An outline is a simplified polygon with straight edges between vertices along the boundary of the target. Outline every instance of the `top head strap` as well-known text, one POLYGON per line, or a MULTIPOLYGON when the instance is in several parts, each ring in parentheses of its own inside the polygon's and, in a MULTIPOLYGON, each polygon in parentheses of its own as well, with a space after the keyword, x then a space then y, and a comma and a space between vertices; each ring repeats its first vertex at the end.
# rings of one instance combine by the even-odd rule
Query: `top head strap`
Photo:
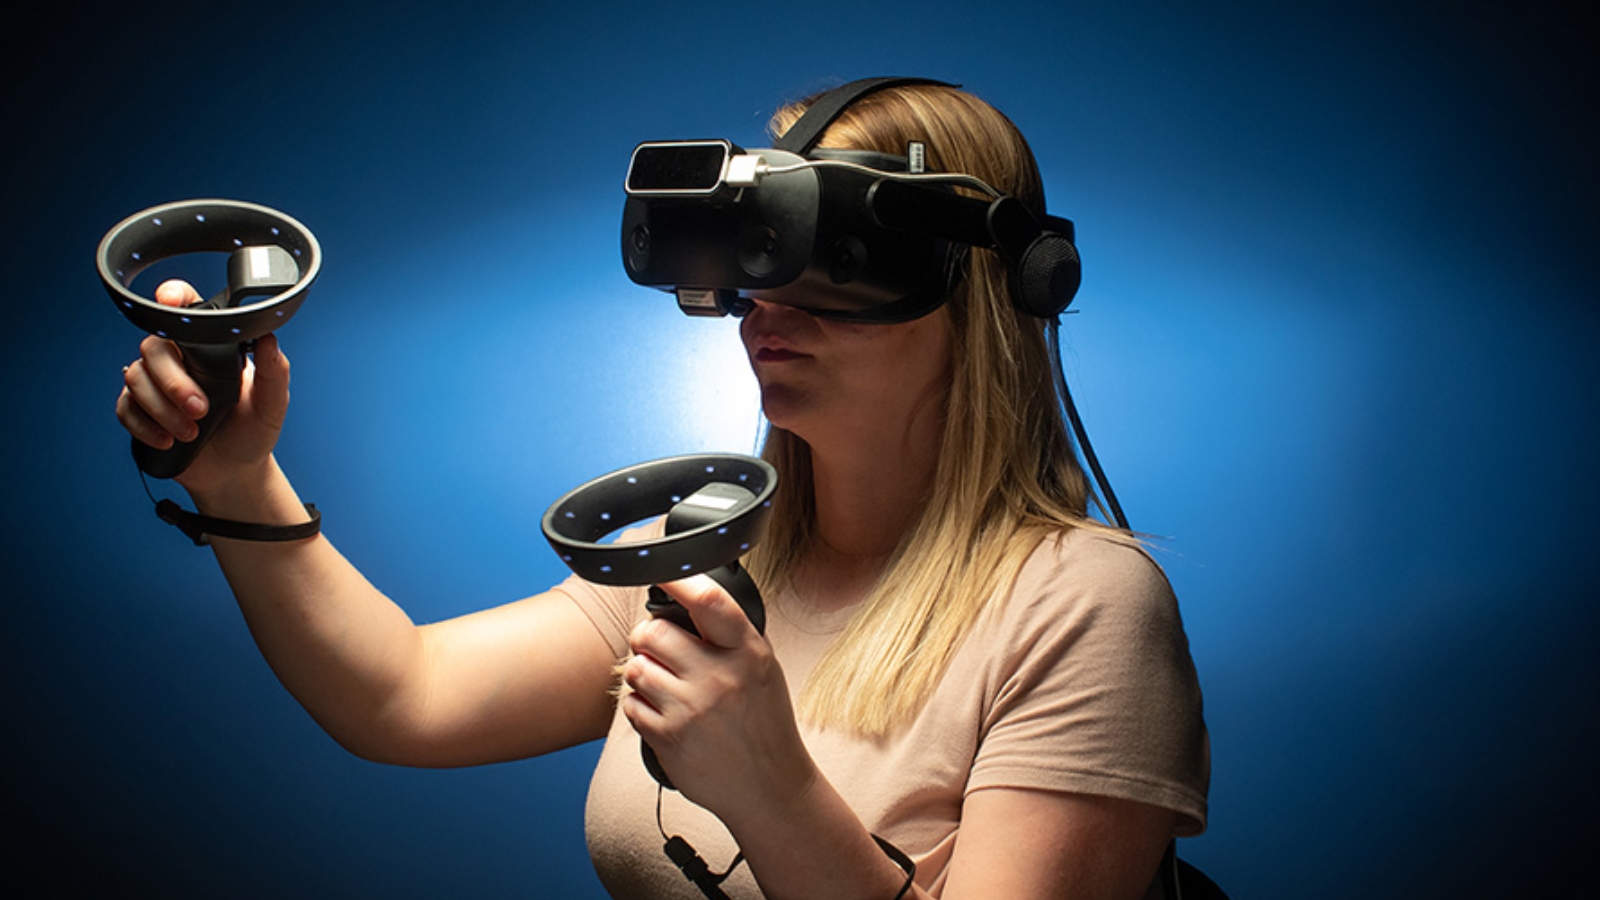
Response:
POLYGON ((905 85, 922 84, 952 87, 958 86, 931 79, 908 77, 876 77, 852 81, 817 98, 805 112, 774 144, 774 148, 805 156, 813 150, 822 133, 846 108, 865 95, 887 88, 905 85))

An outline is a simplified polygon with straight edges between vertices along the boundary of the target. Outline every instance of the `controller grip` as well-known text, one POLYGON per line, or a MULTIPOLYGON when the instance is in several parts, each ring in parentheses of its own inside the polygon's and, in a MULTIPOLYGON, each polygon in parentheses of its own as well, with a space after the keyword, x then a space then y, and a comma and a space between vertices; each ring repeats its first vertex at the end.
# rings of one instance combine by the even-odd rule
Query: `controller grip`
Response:
MULTIPOLYGON (((764 634, 765 618, 764 602, 753 580, 737 562, 705 572, 736 600, 758 632, 764 634)), ((686 608, 672 599, 659 586, 650 586, 645 609, 655 618, 666 619, 699 638, 699 634, 686 608)), ((641 750, 644 764, 648 772, 666 789, 675 789, 659 762, 655 753, 648 743, 641 742, 641 750)))
POLYGON ((175 441, 171 447, 164 450, 152 447, 136 439, 132 440, 132 454, 139 468, 152 477, 167 479, 175 477, 187 469, 213 434, 226 420, 238 403, 245 360, 244 347, 239 344, 179 344, 187 370, 208 398, 208 412, 198 423, 198 435, 191 441, 175 441))

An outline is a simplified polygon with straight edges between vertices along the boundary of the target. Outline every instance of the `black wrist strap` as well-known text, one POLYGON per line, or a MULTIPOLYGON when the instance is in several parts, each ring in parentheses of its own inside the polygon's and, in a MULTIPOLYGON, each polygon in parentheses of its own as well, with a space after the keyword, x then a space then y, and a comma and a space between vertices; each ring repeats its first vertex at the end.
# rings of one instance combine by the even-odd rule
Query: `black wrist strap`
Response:
POLYGON ((173 501, 164 499, 156 503, 156 513, 159 518, 176 527, 191 539, 197 547, 210 544, 211 537, 260 542, 283 542, 300 540, 314 536, 321 531, 321 514, 312 503, 303 504, 311 519, 305 523, 287 526, 246 523, 216 518, 185 510, 173 501))

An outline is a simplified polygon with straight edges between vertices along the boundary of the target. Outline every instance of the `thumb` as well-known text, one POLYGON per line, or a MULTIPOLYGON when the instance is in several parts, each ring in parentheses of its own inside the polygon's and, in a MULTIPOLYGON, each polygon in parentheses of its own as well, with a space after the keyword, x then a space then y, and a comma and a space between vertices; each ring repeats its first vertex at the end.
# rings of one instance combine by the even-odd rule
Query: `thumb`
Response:
POLYGON ((252 360, 251 385, 252 403, 258 413, 275 425, 281 425, 287 411, 288 401, 289 361, 282 352, 275 334, 268 334, 256 339, 252 360))
POLYGON ((158 304, 175 307, 188 307, 203 300, 196 291, 189 283, 176 279, 172 279, 162 282, 156 289, 154 297, 158 304))
POLYGON ((754 630, 742 608, 721 586, 708 576, 700 574, 681 580, 660 584, 662 589, 687 610, 702 638, 714 646, 730 649, 737 648, 747 640, 754 630))

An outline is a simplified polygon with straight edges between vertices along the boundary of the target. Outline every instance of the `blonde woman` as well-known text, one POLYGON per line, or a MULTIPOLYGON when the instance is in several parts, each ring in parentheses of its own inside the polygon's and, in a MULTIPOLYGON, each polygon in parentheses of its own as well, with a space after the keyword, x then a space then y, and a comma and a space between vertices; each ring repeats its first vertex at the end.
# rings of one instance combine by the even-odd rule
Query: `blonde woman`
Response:
MULTIPOLYGON (((996 254, 974 248, 936 310, 900 324, 846 324, 757 298, 740 325, 770 427, 764 454, 782 475, 768 532, 747 563, 769 605, 766 634, 758 633, 730 597, 703 575, 664 586, 692 615, 699 637, 644 613, 644 589, 603 587, 572 578, 548 592, 471 615, 420 627, 339 555, 325 535, 281 544, 215 539, 214 550, 263 653, 286 686, 329 733, 357 755, 398 765, 459 766, 522 758, 605 737, 586 816, 590 848, 599 878, 616 898, 766 897, 775 900, 1137 898, 1147 894, 1170 840, 1204 829, 1209 761, 1199 690, 1175 600, 1161 572, 1130 535, 1090 518, 1091 488, 1064 427, 1044 321, 1016 310, 996 254), (677 790, 662 793, 639 761, 639 740, 649 742, 677 790), (679 839, 700 861, 663 854, 663 838, 679 839)), ((1043 212, 1042 185, 1029 147, 1003 114, 950 86, 903 83, 858 98, 824 132, 822 146, 897 154, 921 141, 930 170, 969 174, 1043 212)), ((287 409, 288 363, 271 336, 260 341, 235 415, 180 480, 201 513, 233 522, 303 523, 307 512, 271 454, 287 409)), ((150 337, 127 373, 117 415, 135 437, 158 448, 191 436, 208 403, 169 342, 150 337)), ((779 110, 772 127, 780 134, 800 117, 810 100, 779 110)), ((193 297, 186 285, 162 285, 157 300, 179 306, 193 297)))

